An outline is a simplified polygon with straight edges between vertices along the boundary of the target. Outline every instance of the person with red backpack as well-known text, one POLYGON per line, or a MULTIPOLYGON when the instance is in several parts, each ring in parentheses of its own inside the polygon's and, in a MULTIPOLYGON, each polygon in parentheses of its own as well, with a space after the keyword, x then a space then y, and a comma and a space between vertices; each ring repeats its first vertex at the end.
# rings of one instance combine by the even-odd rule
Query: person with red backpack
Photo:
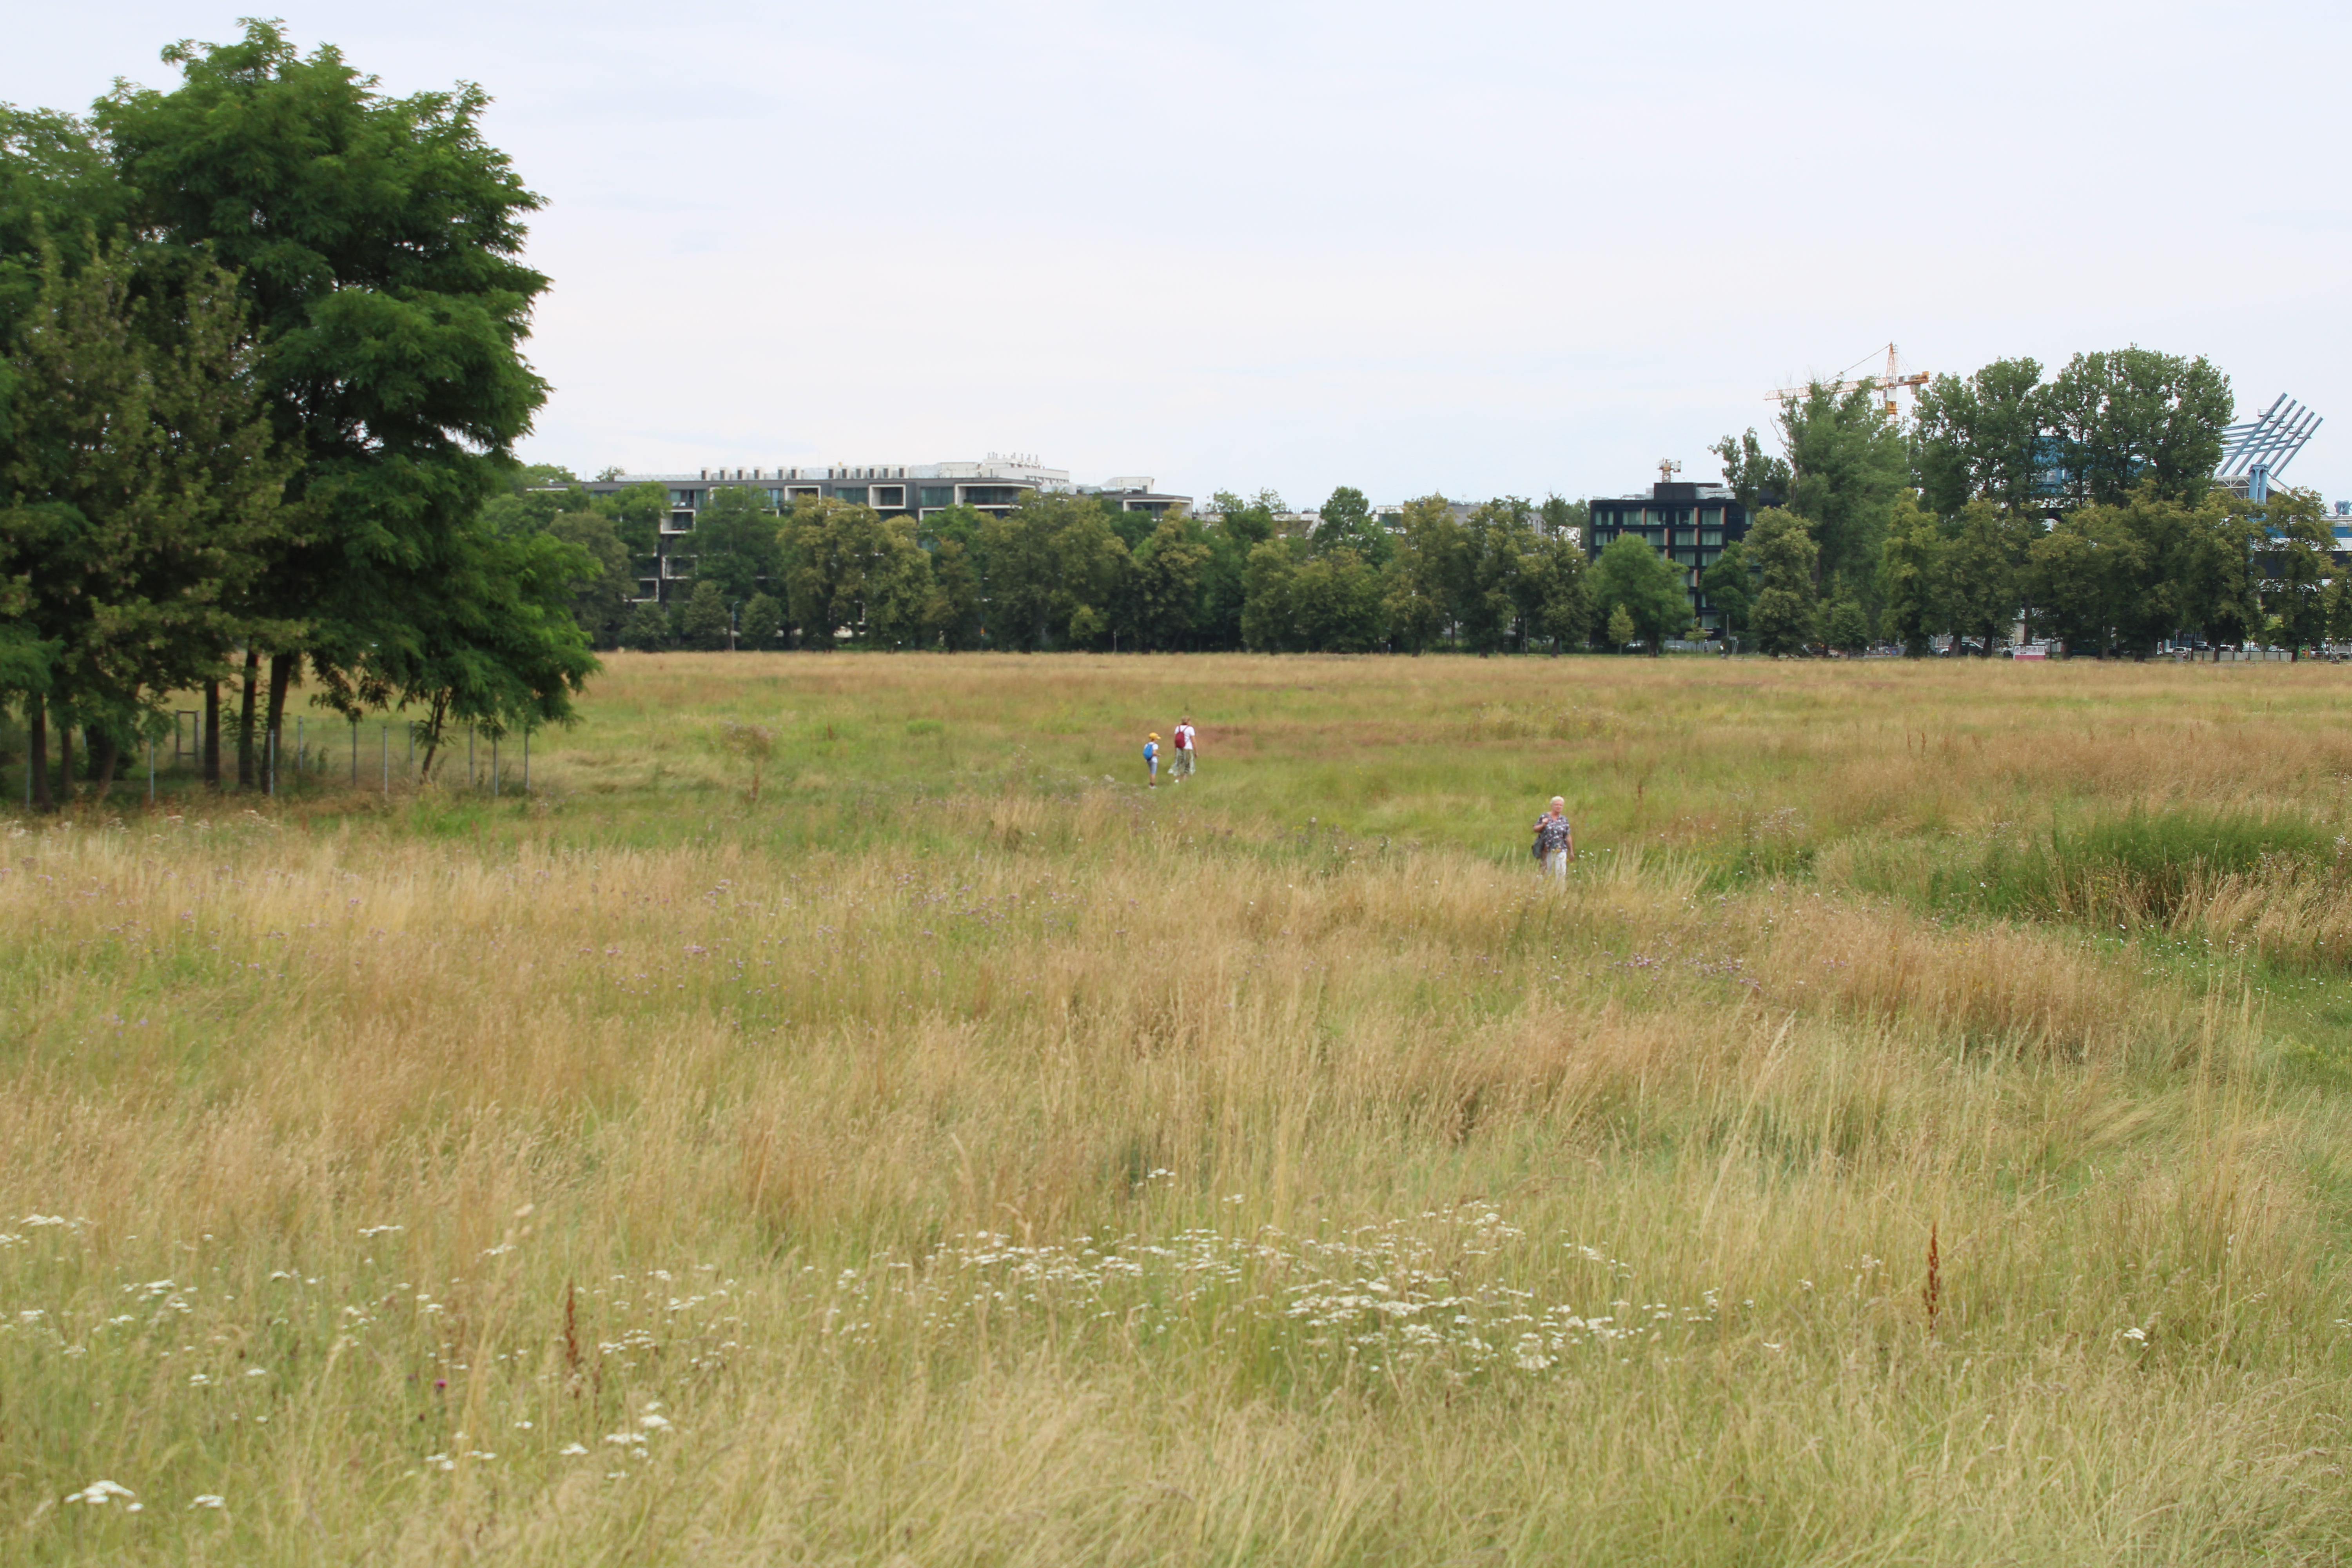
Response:
POLYGON ((1171 760, 1171 781, 1179 784, 1192 775, 1195 767, 1196 735, 1188 716, 1181 720, 1172 733, 1174 754, 1171 760))

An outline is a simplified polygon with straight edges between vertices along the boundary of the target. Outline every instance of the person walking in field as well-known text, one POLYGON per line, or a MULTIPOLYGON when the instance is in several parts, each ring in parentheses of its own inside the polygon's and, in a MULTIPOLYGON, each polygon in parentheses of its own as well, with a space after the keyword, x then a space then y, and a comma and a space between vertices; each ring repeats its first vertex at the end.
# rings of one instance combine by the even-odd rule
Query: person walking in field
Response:
POLYGON ((1549 812, 1538 818, 1535 826, 1533 852, 1547 877, 1564 883, 1569 865, 1574 855, 1572 826, 1564 814, 1564 797, 1556 796, 1551 799, 1549 812))
POLYGON ((1195 764, 1196 733, 1187 716, 1181 720, 1172 733, 1174 755, 1171 761, 1171 781, 1180 783, 1192 775, 1195 764))
POLYGON ((1148 787, 1156 787, 1159 761, 1159 737, 1156 731, 1149 734, 1143 748, 1143 755, 1147 767, 1148 787))

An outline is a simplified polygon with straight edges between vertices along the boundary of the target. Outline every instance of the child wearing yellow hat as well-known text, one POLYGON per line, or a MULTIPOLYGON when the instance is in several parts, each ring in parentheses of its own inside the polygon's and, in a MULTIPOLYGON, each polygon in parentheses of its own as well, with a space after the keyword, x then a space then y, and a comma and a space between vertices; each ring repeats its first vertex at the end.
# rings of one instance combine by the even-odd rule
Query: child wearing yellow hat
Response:
POLYGON ((1148 787, 1156 787, 1159 747, 1159 736, 1155 731, 1149 733, 1143 748, 1143 756, 1146 763, 1148 777, 1148 787))

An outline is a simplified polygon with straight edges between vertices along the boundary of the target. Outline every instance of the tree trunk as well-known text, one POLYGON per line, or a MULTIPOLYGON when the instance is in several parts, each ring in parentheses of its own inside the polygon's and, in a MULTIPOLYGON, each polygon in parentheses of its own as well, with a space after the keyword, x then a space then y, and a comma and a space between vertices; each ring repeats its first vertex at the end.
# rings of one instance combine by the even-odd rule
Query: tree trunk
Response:
POLYGON ((220 749, 220 685, 216 679, 205 682, 202 745, 202 771, 204 783, 216 793, 221 784, 220 749))
POLYGON ((257 757, 255 731, 258 651, 247 648, 245 658, 241 707, 238 721, 238 786, 241 791, 255 788, 257 757))
POLYGON ((68 804, 74 799, 73 782, 73 749, 72 728, 69 723, 61 723, 58 727, 60 756, 60 805, 68 804))
POLYGON ((418 783, 429 782, 442 739, 443 721, 446 705, 446 692, 436 694, 425 729, 425 753, 418 775, 418 783))
MULTIPOLYGON (((285 704, 289 687, 299 667, 299 654, 275 653, 270 658, 265 735, 275 736, 282 734, 285 704)), ((297 768, 301 766, 298 758, 297 768)))
POLYGON ((120 757, 120 745, 113 733, 92 727, 87 733, 95 798, 102 803, 109 792, 120 757))
POLYGON ((30 698, 28 718, 28 763, 31 769, 33 808, 45 814, 53 809, 48 773, 47 710, 44 699, 37 694, 30 698))

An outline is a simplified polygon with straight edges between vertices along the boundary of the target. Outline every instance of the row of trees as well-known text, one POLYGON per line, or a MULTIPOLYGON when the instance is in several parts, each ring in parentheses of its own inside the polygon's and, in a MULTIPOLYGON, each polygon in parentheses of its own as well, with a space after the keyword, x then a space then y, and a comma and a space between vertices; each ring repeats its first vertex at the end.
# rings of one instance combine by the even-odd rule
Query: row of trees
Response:
POLYGON ((1895 642, 1916 653, 1948 634, 1989 649, 2023 616, 2030 635, 2062 637, 2074 651, 2140 653, 2168 640, 2311 642, 2352 635, 2352 583, 2332 567, 2333 535, 2317 494, 2282 489, 2257 507, 2212 486, 2233 404, 2228 378, 2208 363, 2137 348, 2078 355, 2049 378, 2033 360, 2000 361, 1967 377, 1939 376, 1924 392, 1910 427, 1887 417, 1874 390, 1813 387, 1782 407, 1778 454, 1764 451, 1753 430, 1716 444, 1729 484, 1757 513, 1747 541, 1722 552, 1703 581, 1730 627, 1769 652, 1895 642))
POLYGON ((498 527, 485 509, 517 468, 511 451, 547 393, 521 353, 531 307, 548 281, 519 260, 533 197, 478 130, 486 100, 476 88, 392 99, 328 47, 303 57, 272 23, 249 22, 241 40, 165 50, 183 79, 169 92, 121 86, 85 117, 0 106, 0 689, 26 724, 37 794, 46 805, 53 729, 71 777, 77 732, 102 785, 122 750, 166 727, 173 693, 205 692, 206 774, 220 782, 222 687, 232 689, 238 779, 253 780, 258 731, 279 729, 289 689, 307 682, 336 711, 401 710, 416 717, 428 766, 450 720, 501 728, 562 721, 594 659, 572 607, 588 563, 558 532, 498 527))
MULTIPOLYGON (((694 586, 667 605, 630 603, 653 554, 666 496, 652 485, 591 500, 551 470, 491 510, 509 531, 543 531, 600 563, 574 595, 578 620, 599 647, 831 647, 838 638, 896 647, 1111 647, 1412 652, 1439 644, 1481 652, 1661 644, 1693 628, 1684 571, 1632 536, 1586 558, 1583 503, 1498 499, 1473 508, 1427 497, 1377 521, 1360 491, 1341 487, 1310 517, 1292 517, 1277 496, 1218 494, 1202 517, 1147 517, 1087 497, 1035 495, 1002 519, 960 509, 917 522, 827 500, 772 513, 750 489, 719 489, 692 535, 694 586)), ((2232 405, 2228 380, 2209 363, 2137 349, 2079 355, 2048 379, 2032 360, 2006 361, 1929 385, 1909 427, 1889 417, 1874 389, 1814 387, 1783 406, 1773 452, 1751 430, 1714 447, 1752 529, 1706 570, 1703 586, 1732 632, 1775 652, 1895 641, 1916 651, 1947 633, 1989 647, 2024 613, 2036 629, 2084 650, 2130 651, 2183 634, 2221 641, 2274 636, 2293 643, 2351 629, 2352 585, 2336 584, 2317 497, 2284 491, 2257 513, 2210 485, 2232 405)))
POLYGON ((1654 554, 1602 561, 1590 572, 1580 545, 1585 509, 1555 498, 1540 505, 1509 498, 1462 508, 1433 496, 1407 504, 1394 526, 1376 519, 1360 491, 1342 486, 1307 522, 1294 520, 1278 496, 1219 494, 1204 515, 1133 513, 1093 496, 1034 493, 1003 517, 958 507, 917 521, 830 500, 808 500, 780 514, 745 487, 720 488, 698 515, 690 542, 693 586, 667 605, 628 603, 652 551, 664 498, 652 485, 591 499, 553 474, 491 510, 506 528, 544 531, 604 563, 576 585, 575 614, 599 647, 831 647, 837 641, 893 647, 1364 651, 1450 646, 1483 652, 1581 647, 1609 628, 1592 611, 1595 590, 1644 606, 1644 627, 1679 635, 1690 620, 1679 574, 1654 554))

